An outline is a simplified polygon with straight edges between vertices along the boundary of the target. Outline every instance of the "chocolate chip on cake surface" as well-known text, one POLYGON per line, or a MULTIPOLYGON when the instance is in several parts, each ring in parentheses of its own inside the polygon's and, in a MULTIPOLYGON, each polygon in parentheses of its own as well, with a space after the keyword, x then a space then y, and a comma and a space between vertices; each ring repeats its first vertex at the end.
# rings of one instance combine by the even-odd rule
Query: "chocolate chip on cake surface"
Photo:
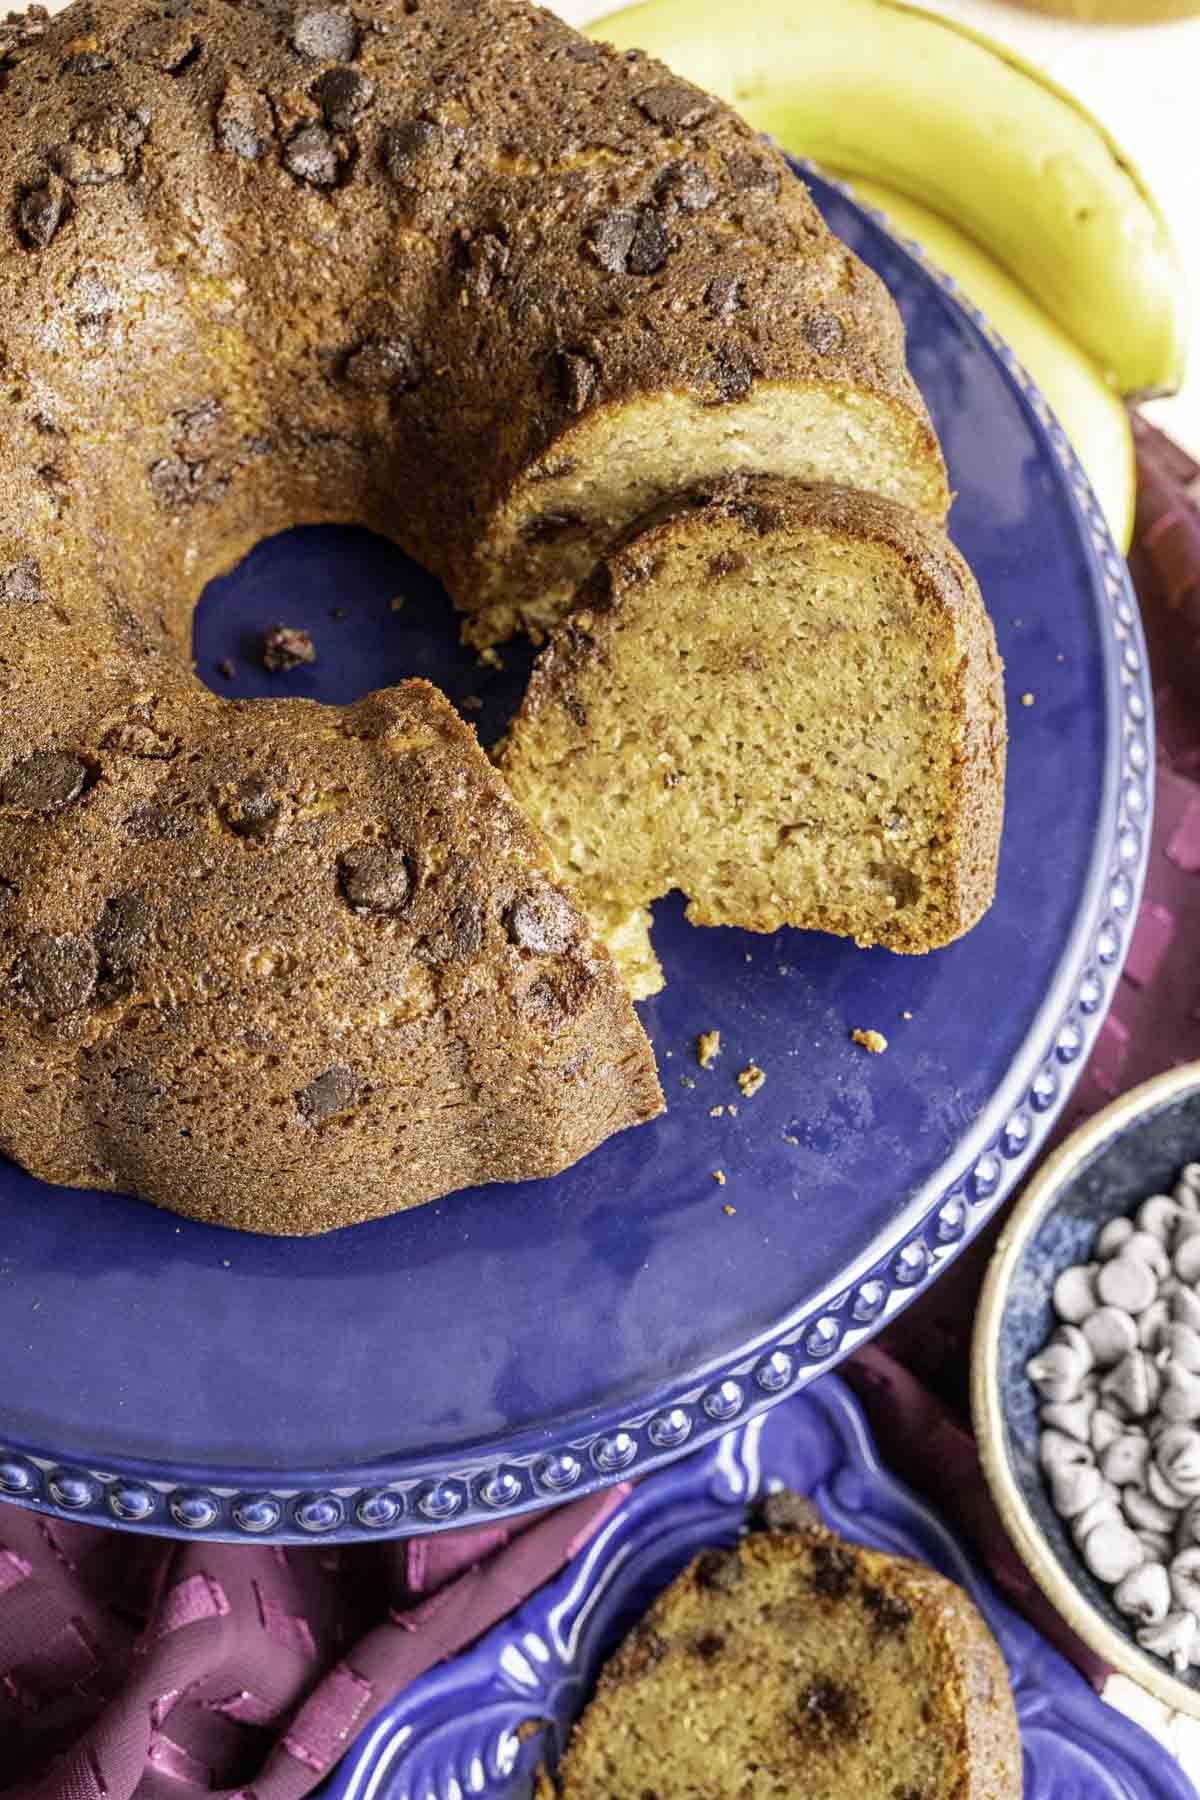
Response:
POLYGON ((296 1093, 297 1110, 305 1123, 316 1126, 352 1107, 361 1095, 361 1083, 349 1067, 340 1064, 332 1066, 296 1093))
POLYGON ((800 323, 801 334, 807 344, 819 354, 830 354, 842 346, 845 334, 843 326, 836 316, 823 308, 816 308, 806 313, 800 323))
POLYGON ((337 131, 350 131, 368 111, 375 97, 376 88, 374 82, 354 68, 339 66, 326 71, 319 80, 317 94, 327 124, 337 131))
POLYGON ((587 242, 597 262, 608 272, 649 276, 662 267, 669 248, 669 233, 661 215, 652 207, 644 206, 635 210, 624 208, 614 209, 593 222, 587 242))
POLYGON ((740 278, 729 272, 724 272, 713 277, 706 286, 704 296, 705 306, 712 316, 719 319, 726 319, 732 316, 737 309, 740 290, 740 278))
POLYGON ((407 907, 412 897, 414 882, 410 858, 402 851, 390 846, 371 844, 343 853, 339 861, 339 886, 344 899, 358 912, 373 914, 398 914, 407 907))
POLYGON ((231 831, 239 837, 261 843, 271 837, 277 824, 281 808, 280 796, 260 777, 252 776, 240 779, 219 803, 219 809, 231 831))
POLYGON ((167 511, 175 512, 194 505, 201 496, 206 463, 189 461, 180 455, 175 454, 159 459, 147 469, 148 484, 157 503, 167 511))
POLYGON ((359 33, 350 10, 341 8, 325 8, 298 13, 293 29, 292 44, 299 53, 312 60, 345 63, 353 61, 359 51, 359 33))
POLYGON ((0 780, 0 803, 47 815, 56 812, 76 801, 89 784, 91 772, 87 764, 77 757, 65 752, 50 751, 35 753, 12 766, 0 780))
POLYGON ((58 175, 49 175, 44 182, 29 188, 20 196, 17 206, 17 221, 19 234, 29 248, 39 250, 48 248, 68 213, 67 186, 58 175))
POLYGON ((97 953, 89 937, 43 932, 33 937, 18 956, 11 971, 10 983, 19 1003, 53 1022, 85 1007, 94 993, 99 970, 97 953))
POLYGON ((736 1547, 709 1550, 703 1553, 696 1564, 695 1578, 699 1586, 719 1592, 729 1592, 736 1588, 743 1579, 744 1572, 739 1554, 736 1547))
POLYGON ((92 76, 109 71, 113 68, 112 59, 101 51, 88 50, 76 53, 66 58, 61 66, 61 73, 65 75, 82 76, 92 76))
POLYGON ((0 913, 4 912, 17 897, 19 892, 15 884, 5 879, 0 879, 0 913))
POLYGON ((91 935, 101 963, 106 970, 115 973, 125 972, 130 968, 141 945, 154 926, 156 914, 140 892, 126 891, 107 900, 91 935))
POLYGON ((705 1662, 711 1662, 717 1659, 726 1648, 726 1639, 720 1633, 706 1632, 696 1639, 692 1646, 693 1653, 705 1662))
POLYGON ((830 1747, 839 1741, 852 1742, 859 1737, 867 1721, 870 1710, 858 1689, 831 1676, 822 1675, 816 1677, 805 1686, 799 1697, 797 1723, 799 1730, 822 1748, 830 1747))
POLYGON ((911 1608, 905 1600, 871 1585, 864 1585, 862 1592, 863 1602, 871 1615, 874 1634, 878 1637, 901 1636, 911 1623, 913 1617, 911 1608))
POLYGON ((745 568, 747 564, 747 558, 739 552, 721 551, 710 557, 706 566, 706 577, 714 581, 722 579, 745 568))
POLYGON ((345 361, 344 376, 353 386, 369 391, 400 392, 416 386, 422 377, 422 363, 412 339, 402 335, 368 339, 351 352, 345 361))
POLYGON ((575 940, 580 929, 568 901, 552 888, 547 887, 523 895, 514 901, 505 914, 505 923, 510 942, 519 949, 525 949, 539 955, 563 953, 575 940))
POLYGON ((466 272, 464 287, 469 296, 478 300, 486 299, 507 268, 511 253, 508 243, 498 232, 484 231, 473 237, 465 247, 466 272))
POLYGON ((598 383, 599 373, 596 364, 590 357, 575 351, 559 352, 558 360, 560 389, 568 409, 577 416, 586 409, 594 395, 598 383))
POLYGON ((34 606, 40 603, 42 596, 40 563, 30 557, 22 557, 0 572, 0 606, 34 606))
POLYGON ((420 118, 403 121, 385 130, 381 138, 381 153, 384 166, 392 180, 403 187, 411 184, 422 167, 449 159, 453 138, 441 125, 420 118))
POLYGON ((726 165, 731 183, 736 191, 747 193, 762 192, 773 195, 778 193, 781 183, 780 171, 765 158, 746 154, 740 154, 728 159, 726 165))
POLYGON ((684 160, 669 165, 660 176, 655 189, 656 198, 665 206, 675 205, 687 213, 697 213, 706 210, 716 198, 717 190, 706 170, 700 164, 684 160))
POLYGON ((473 894, 460 894, 453 900, 446 913, 444 926, 424 938, 418 949, 427 961, 436 964, 470 960, 481 951, 484 935, 482 902, 473 894))
POLYGON ((673 131, 691 128, 712 114, 717 104, 713 98, 681 83, 662 83, 644 90, 636 96, 636 104, 643 114, 654 123, 666 126, 673 131))
POLYGON ((287 672, 316 661, 317 653, 310 633, 304 629, 277 624, 271 627, 263 638, 262 663, 270 672, 287 672))
POLYGON ((337 148, 329 132, 323 126, 309 125, 300 128, 287 143, 283 152, 283 163, 288 170, 299 182, 316 187, 331 187, 337 184, 339 169, 337 148))
POLYGON ((830 1598, 841 1598, 848 1592, 855 1572, 855 1560, 852 1551, 837 1544, 819 1542, 813 1545, 811 1556, 812 1568, 811 1584, 815 1592, 830 1598))
POLYGON ((733 345, 720 345, 701 368, 699 375, 700 388, 705 403, 711 405, 732 404, 745 399, 752 389, 755 375, 755 365, 749 353, 733 345))

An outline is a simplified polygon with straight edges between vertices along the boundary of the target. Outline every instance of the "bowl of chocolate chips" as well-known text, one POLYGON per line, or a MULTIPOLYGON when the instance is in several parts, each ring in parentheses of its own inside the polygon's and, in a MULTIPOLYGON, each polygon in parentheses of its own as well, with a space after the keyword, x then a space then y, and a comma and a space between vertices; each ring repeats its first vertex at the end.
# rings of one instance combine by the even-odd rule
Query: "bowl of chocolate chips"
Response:
POLYGON ((1144 1083, 1089 1120, 1042 1164, 1017 1203, 994 1253, 977 1312, 972 1355, 972 1411, 983 1467, 1006 1528, 1033 1577, 1071 1627, 1098 1655, 1172 1707, 1200 1718, 1200 1063, 1190 1063, 1144 1083))

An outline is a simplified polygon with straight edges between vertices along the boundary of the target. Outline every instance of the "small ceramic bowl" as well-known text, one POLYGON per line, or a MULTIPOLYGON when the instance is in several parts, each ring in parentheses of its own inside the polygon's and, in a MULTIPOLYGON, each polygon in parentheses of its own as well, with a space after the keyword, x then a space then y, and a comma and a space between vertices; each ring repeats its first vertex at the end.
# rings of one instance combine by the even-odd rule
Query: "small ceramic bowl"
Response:
POLYGON ((1109 1591, 1091 1575, 1050 1502, 1038 1461, 1038 1397, 1025 1373, 1025 1364, 1046 1342, 1057 1321, 1052 1308, 1052 1287, 1062 1269, 1088 1260, 1097 1230, 1111 1218, 1128 1215, 1151 1193, 1169 1191, 1183 1163, 1200 1159, 1200 1063, 1190 1063, 1148 1081, 1090 1119, 1044 1162, 1023 1193, 996 1248, 978 1306, 972 1353, 972 1411, 984 1472, 1007 1531, 1035 1580, 1075 1633, 1109 1664, 1175 1709, 1200 1718, 1200 1668, 1177 1677, 1166 1662, 1140 1649, 1128 1622, 1113 1606, 1109 1591))

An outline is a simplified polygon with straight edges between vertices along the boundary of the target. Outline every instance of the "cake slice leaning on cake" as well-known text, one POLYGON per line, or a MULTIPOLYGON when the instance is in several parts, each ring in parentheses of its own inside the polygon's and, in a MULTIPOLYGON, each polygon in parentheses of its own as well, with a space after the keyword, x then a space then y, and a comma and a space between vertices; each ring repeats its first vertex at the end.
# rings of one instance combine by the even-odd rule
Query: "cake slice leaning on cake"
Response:
POLYGON ((512 792, 552 843, 559 873, 579 895, 639 998, 657 991, 663 980, 648 939, 648 903, 678 887, 687 897, 691 922, 772 931, 783 925, 817 929, 911 954, 947 944, 976 922, 993 897, 1002 816, 1005 742, 1004 699, 994 633, 972 572, 939 529, 902 504, 857 492, 736 476, 699 486, 642 519, 593 573, 543 652, 499 760, 512 792))

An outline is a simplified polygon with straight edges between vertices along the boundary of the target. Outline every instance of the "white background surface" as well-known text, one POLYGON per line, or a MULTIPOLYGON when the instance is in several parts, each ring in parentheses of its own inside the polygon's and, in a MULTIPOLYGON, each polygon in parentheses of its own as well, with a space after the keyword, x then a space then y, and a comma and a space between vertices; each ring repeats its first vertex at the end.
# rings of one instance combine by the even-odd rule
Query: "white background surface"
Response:
MULTIPOLYGON (((1119 140, 1155 190, 1181 246, 1189 273, 1198 338, 1200 331, 1200 195, 1200 135, 1195 126, 1200 100, 1200 20, 1146 27, 1091 27, 1034 14, 999 0, 923 0, 928 9, 940 11, 1008 43, 1085 101, 1119 140)), ((1200 1787, 1200 1723, 1173 1715, 1122 1677, 1113 1677, 1105 1696, 1160 1737, 1177 1755, 1193 1781, 1200 1787)), ((1147 408, 1149 414, 1200 459, 1200 346, 1183 395, 1147 408)), ((578 26, 613 9, 590 0, 559 0, 554 10, 578 26)), ((64 0, 49 0, 50 11, 59 11, 64 0)), ((752 29, 753 10, 747 10, 747 27, 752 29)))

